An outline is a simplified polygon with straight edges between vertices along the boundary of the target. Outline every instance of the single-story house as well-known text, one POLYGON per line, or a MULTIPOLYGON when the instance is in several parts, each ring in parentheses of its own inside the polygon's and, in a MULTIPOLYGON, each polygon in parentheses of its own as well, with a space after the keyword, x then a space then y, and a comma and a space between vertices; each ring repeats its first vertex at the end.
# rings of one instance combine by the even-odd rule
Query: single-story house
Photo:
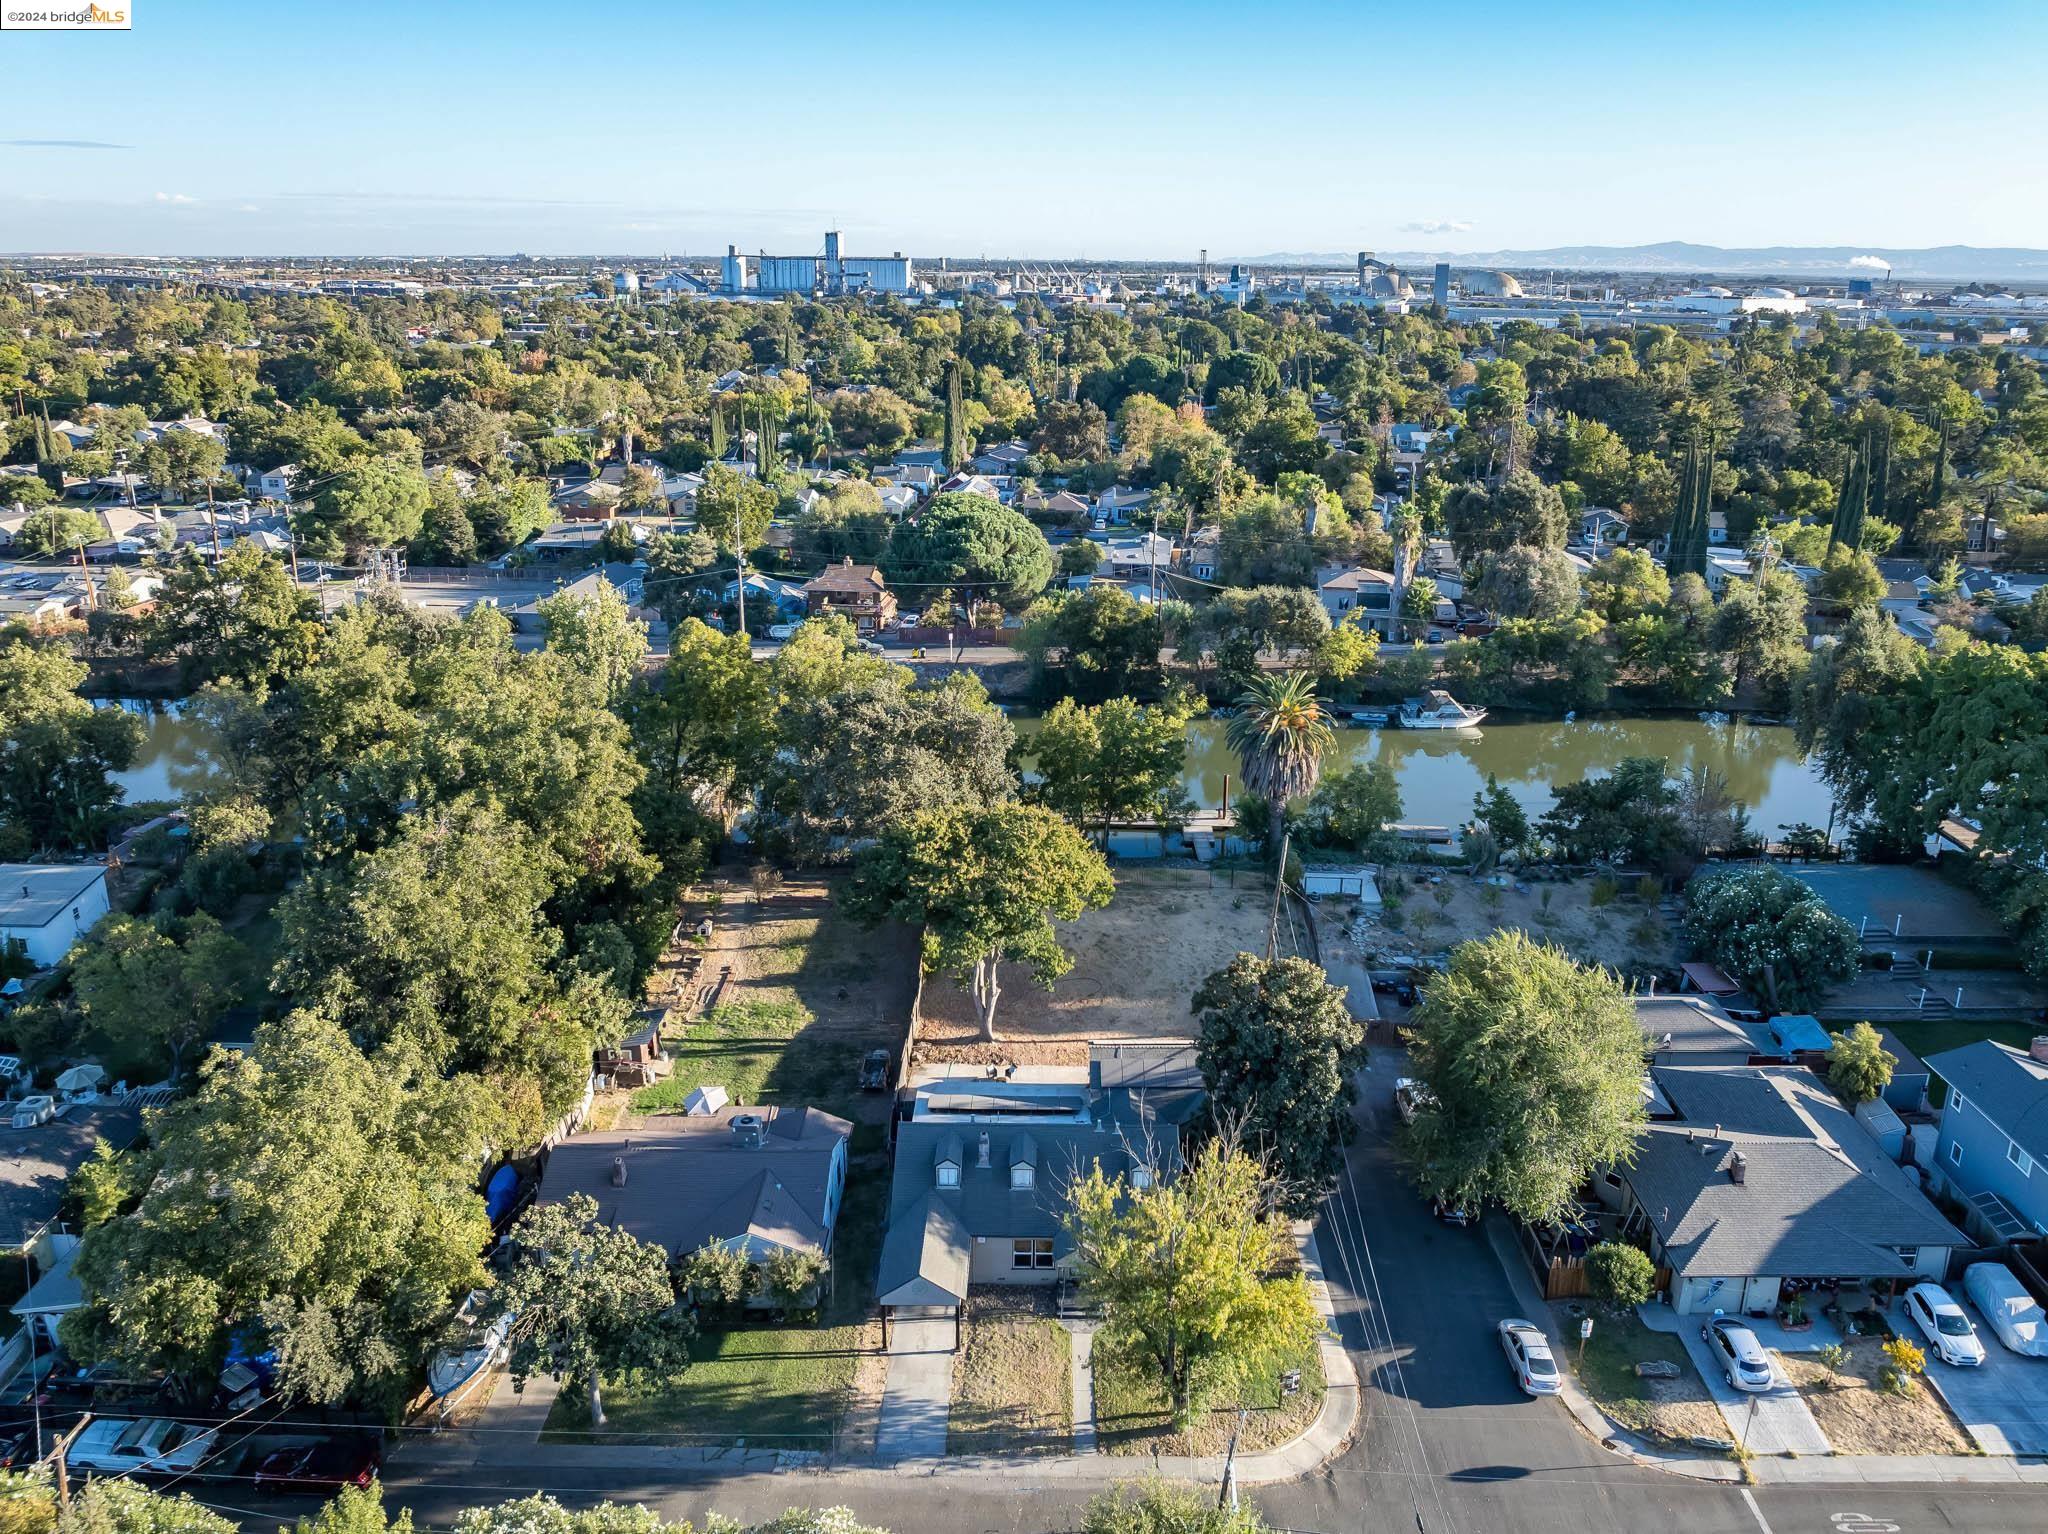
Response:
POLYGON ((1759 1024, 1746 1024, 1729 1016, 1715 1000, 1701 995, 1636 996, 1636 1019, 1651 1047, 1654 1065, 1740 1066, 1775 1057, 1759 1024))
POLYGON ((705 1115, 660 1116, 625 1130, 574 1136, 555 1146, 546 1159, 537 1200, 549 1205, 581 1192, 597 1200, 601 1219, 682 1258, 710 1243, 743 1251, 758 1263, 780 1248, 829 1255, 844 1191, 851 1123, 809 1107, 727 1106, 705 1115))
POLYGON ((916 1084, 910 1114, 897 1125, 890 1205, 876 1298, 890 1316, 956 1316, 970 1284, 1050 1284, 1071 1272, 1074 1252, 1065 1221, 1069 1185, 1095 1168, 1140 1190, 1180 1165, 1180 1129, 1204 1098, 1191 1045, 1094 1047, 1087 1072, 1035 1070, 1030 1080, 962 1074, 916 1084))
POLYGON ((938 468, 929 464, 900 462, 874 469, 872 477, 877 486, 902 488, 921 493, 928 492, 936 488, 942 476, 938 468))
POLYGON ((299 472, 297 464, 286 463, 273 469, 258 471, 251 480, 249 487, 258 498, 281 501, 290 500, 292 493, 292 482, 299 472))
POLYGON ((1103 545, 1106 571, 1113 578, 1146 580, 1153 572, 1171 572, 1176 552, 1172 539, 1163 535, 1147 532, 1132 537, 1108 539, 1103 545))
POLYGON ((878 568, 871 564, 855 564, 848 556, 838 565, 829 567, 801 588, 809 616, 845 616, 852 619, 858 631, 866 635, 894 624, 897 608, 896 599, 878 568))
MULTIPOLYGON (((747 602, 751 605, 759 603, 764 610, 771 608, 780 616, 794 620, 800 620, 809 609, 804 586, 750 570, 745 577, 747 602)), ((723 584, 722 590, 723 600, 731 604, 738 600, 740 582, 737 577, 723 584)))
POLYGON ((1095 510, 1098 523, 1125 522, 1149 504, 1153 492, 1148 489, 1124 486, 1111 486, 1096 497, 1095 510))
POLYGON ((1997 1240, 2022 1240, 2048 1232, 2048 1038, 2036 1038, 2027 1052, 1985 1039, 1929 1056, 1925 1065, 1948 1086, 1939 1121, 1932 1173, 1936 1185, 1968 1205, 1980 1233, 1997 1240))
POLYGON ((1030 447, 1022 441, 1012 440, 985 448, 974 457, 970 466, 978 473, 992 475, 1013 475, 1019 472, 1019 467, 1031 453, 1030 447))
POLYGON ((1642 1235, 1678 1314, 1770 1313, 1787 1278, 1895 1287, 1946 1277, 1951 1252, 1970 1245, 1813 1073, 1795 1066, 1671 1065, 1648 1071, 1652 1121, 1639 1140, 1634 1164, 1607 1169, 1594 1183, 1600 1201, 1623 1216, 1625 1231, 1642 1235))
POLYGON ((0 942, 18 940, 38 968, 56 964, 110 909, 104 867, 99 864, 11 864, 0 864, 0 942))
POLYGON ((1067 520, 1086 514, 1090 509, 1090 503, 1084 498, 1067 489, 1048 491, 1034 489, 1019 494, 1015 509, 1028 517, 1067 520))

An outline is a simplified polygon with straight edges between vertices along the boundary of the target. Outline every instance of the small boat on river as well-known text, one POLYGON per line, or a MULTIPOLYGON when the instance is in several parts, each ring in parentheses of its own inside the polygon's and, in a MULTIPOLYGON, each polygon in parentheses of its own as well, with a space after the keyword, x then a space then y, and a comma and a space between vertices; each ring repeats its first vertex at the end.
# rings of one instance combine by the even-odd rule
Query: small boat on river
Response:
POLYGON ((1431 689, 1420 697, 1404 701, 1397 716, 1403 729, 1433 729, 1438 730, 1475 728, 1483 721, 1488 711, 1482 708, 1470 708, 1460 703, 1447 692, 1440 689, 1431 689))

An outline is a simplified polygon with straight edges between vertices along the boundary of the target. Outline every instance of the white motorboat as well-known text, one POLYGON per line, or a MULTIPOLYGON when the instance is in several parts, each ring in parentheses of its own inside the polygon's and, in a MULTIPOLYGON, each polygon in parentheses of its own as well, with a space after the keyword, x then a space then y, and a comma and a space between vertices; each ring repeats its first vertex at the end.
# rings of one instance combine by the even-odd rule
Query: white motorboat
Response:
MULTIPOLYGON (((513 1317, 506 1312, 475 1328, 465 1342, 437 1351, 428 1363, 427 1382, 430 1393, 436 1400, 454 1395, 477 1376, 500 1361, 506 1354, 513 1317)), ((472 1316, 481 1308, 485 1297, 480 1293, 471 1293, 462 1310, 472 1316)))
POLYGON ((1466 707, 1442 689, 1432 689, 1421 696, 1404 701, 1399 710, 1399 723, 1403 729, 1462 729, 1475 727, 1485 720, 1487 709, 1466 707))

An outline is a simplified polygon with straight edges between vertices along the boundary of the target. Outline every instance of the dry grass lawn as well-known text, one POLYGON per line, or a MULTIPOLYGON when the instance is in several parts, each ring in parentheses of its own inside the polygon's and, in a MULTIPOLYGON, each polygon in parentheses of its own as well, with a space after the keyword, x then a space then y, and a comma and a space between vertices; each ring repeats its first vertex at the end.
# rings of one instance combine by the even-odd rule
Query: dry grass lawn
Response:
POLYGON ((1879 1338, 1865 1337, 1849 1342, 1851 1358, 1840 1377, 1834 1376, 1810 1354, 1779 1354, 1780 1362, 1838 1454, 1915 1455, 1973 1453, 1974 1448, 1934 1390, 1918 1381, 1909 1397, 1895 1397, 1880 1390, 1876 1383, 1884 1359, 1879 1338))
POLYGON ((1071 1451, 1071 1354, 1069 1334, 1053 1319, 1050 1290, 989 1288, 971 1289, 964 1312, 964 1346, 955 1363, 946 1452, 957 1455, 1062 1455, 1071 1451))
MULTIPOLYGON (((1610 897, 1596 904, 1596 880, 1590 878, 1530 883, 1526 891, 1487 885, 1458 870, 1412 867, 1386 870, 1382 883, 1407 881, 1406 891, 1395 890, 1357 946, 1363 955, 1442 952, 1465 940, 1485 936, 1499 928, 1521 928, 1537 939, 1557 945, 1581 960, 1621 970, 1667 965, 1677 958, 1676 932, 1655 901, 1645 901, 1633 881, 1622 881, 1610 897), (1426 882, 1433 872, 1442 875, 1437 885, 1426 882)), ((1325 933, 1338 933, 1343 923, 1333 920, 1324 924, 1325 933)))
MULTIPOLYGON (((1074 960, 1073 969, 1046 992, 1020 966, 1004 966, 995 1027, 1004 1043, 1080 1048, 1091 1040, 1190 1036, 1189 998, 1202 979, 1240 951, 1264 951, 1272 891, 1271 879, 1262 871, 1171 867, 1141 868, 1126 865, 1116 873, 1116 893, 1111 905, 1058 928, 1061 942, 1074 960)), ((946 978, 934 976, 925 984, 916 1052, 922 1060, 973 1059, 980 1040, 971 997, 946 978)), ((1007 1048, 1002 1058, 1020 1059, 1017 1048, 1007 1048)))
MULTIPOLYGON (((1652 1331, 1633 1315, 1601 1318, 1585 1348, 1567 1347, 1563 1356, 1582 1386, 1608 1416, 1633 1431, 1678 1443, 1695 1437, 1728 1438, 1728 1424, 1696 1372, 1681 1341, 1674 1335, 1652 1331), (1634 1372, 1636 1363, 1655 1359, 1678 1365, 1681 1372, 1675 1379, 1643 1379, 1634 1372)), ((1569 1320, 1567 1330, 1576 1330, 1576 1320, 1569 1320)))
MULTIPOLYGON (((1217 1455, 1226 1451, 1237 1420, 1239 1400, 1232 1394, 1212 1401, 1207 1412, 1185 1433, 1173 1430, 1170 1403, 1154 1368, 1141 1359, 1120 1357, 1098 1332, 1092 1359, 1098 1448, 1104 1454, 1133 1456, 1168 1455, 1217 1455)), ((1299 1356, 1269 1359, 1243 1393, 1243 1406, 1247 1408, 1239 1452, 1260 1452, 1286 1445, 1309 1429, 1320 1412, 1326 1389, 1319 1350, 1312 1342, 1299 1356), (1300 1388, 1292 1395, 1282 1394, 1279 1377, 1292 1367, 1301 1369, 1300 1388)))

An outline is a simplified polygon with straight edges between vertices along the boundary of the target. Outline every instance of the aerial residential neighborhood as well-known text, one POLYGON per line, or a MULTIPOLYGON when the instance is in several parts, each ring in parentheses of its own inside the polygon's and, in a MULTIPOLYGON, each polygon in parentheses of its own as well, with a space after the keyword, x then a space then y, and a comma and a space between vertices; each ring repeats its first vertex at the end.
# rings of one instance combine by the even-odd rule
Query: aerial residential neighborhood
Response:
POLYGON ((12 1534, 1640 1534, 1995 1534, 2048 1527, 2048 268, 2036 9, 1986 0, 1937 19, 1797 0, 1771 26, 1561 3, 1417 19, 1303 6, 904 17, 870 5, 573 17, 532 5, 236 11, 189 6, 1 7, 0 222, 0 1248, 0 1496, 12 1534))

